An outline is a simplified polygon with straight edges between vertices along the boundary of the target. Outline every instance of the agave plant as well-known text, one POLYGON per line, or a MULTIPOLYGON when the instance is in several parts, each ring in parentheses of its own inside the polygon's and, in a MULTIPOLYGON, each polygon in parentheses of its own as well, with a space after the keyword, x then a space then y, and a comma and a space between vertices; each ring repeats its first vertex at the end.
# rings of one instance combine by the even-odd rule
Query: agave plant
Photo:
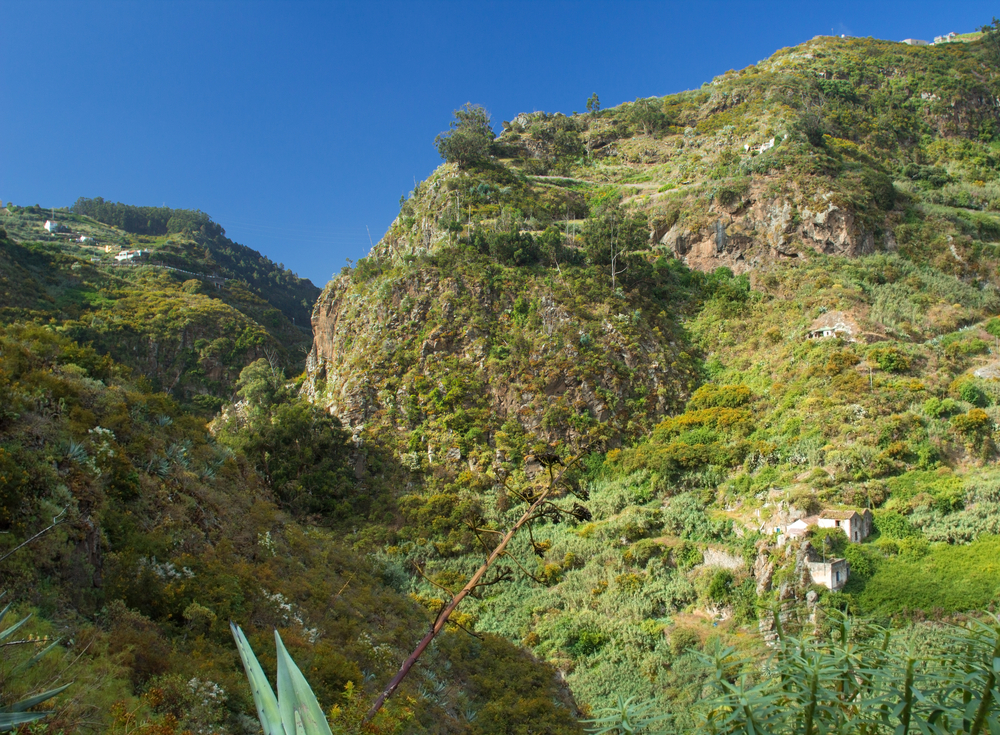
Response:
POLYGON ((625 699, 618 695, 617 706, 599 710, 595 719, 585 720, 582 724, 588 725, 586 732, 592 735, 628 735, 659 732, 655 727, 662 724, 667 718, 667 714, 658 712, 656 703, 651 701, 639 702, 633 697, 625 699))
MULTIPOLYGON (((60 687, 46 691, 4 707, 0 707, 0 732, 7 732, 23 724, 41 719, 52 713, 52 711, 31 712, 26 711, 48 700, 65 690, 71 684, 67 684, 60 687)), ((36 664, 45 655, 55 648, 59 641, 56 640, 30 658, 14 667, 10 673, 10 678, 20 674, 36 664)), ((6 639, 23 626, 31 618, 30 614, 10 627, 0 630, 0 640, 6 639)), ((0 625, 3 622, 13 603, 10 603, 0 611, 0 625)))
POLYGON ((279 634, 275 631, 277 655, 277 697, 272 689, 254 653, 240 627, 231 622, 230 626, 250 684, 259 719, 266 735, 332 735, 331 729, 311 688, 285 648, 279 634))

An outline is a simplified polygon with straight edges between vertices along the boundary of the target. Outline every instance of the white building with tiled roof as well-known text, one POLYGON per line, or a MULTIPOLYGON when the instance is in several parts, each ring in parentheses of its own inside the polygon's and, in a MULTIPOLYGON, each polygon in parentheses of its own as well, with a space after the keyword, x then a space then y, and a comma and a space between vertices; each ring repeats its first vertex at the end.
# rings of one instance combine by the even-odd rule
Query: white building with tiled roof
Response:
POLYGON ((854 341, 861 332, 859 325, 849 314, 841 311, 830 311, 817 318, 810 327, 806 337, 810 339, 817 339, 838 337, 847 341, 854 341))
POLYGON ((873 520, 871 512, 867 509, 861 512, 850 510, 826 510, 819 514, 815 524, 822 528, 842 528, 849 541, 857 543, 862 542, 873 530, 873 520))
POLYGON ((819 514, 801 518, 787 525, 785 529, 776 528, 779 546, 790 538, 804 538, 810 526, 816 526, 820 528, 838 528, 842 529, 850 542, 859 543, 869 536, 873 529, 873 520, 871 511, 867 509, 861 512, 853 510, 825 510, 819 514))

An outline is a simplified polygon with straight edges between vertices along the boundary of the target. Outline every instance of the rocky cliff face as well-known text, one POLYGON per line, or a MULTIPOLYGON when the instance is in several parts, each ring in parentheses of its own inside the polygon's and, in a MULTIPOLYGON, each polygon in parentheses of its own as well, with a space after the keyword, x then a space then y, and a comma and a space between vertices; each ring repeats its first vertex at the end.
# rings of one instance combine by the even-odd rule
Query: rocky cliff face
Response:
POLYGON ((676 322, 664 313, 616 312, 616 301, 583 303, 547 272, 525 272, 472 262, 435 265, 428 261, 400 267, 367 284, 343 275, 328 286, 313 312, 315 342, 308 360, 308 388, 314 399, 340 417, 358 437, 378 435, 382 440, 397 436, 401 455, 412 466, 443 461, 488 464, 499 453, 520 453, 539 443, 566 443, 578 447, 642 431, 684 399, 693 378, 691 358, 682 352, 676 322))
MULTIPOLYGON (((700 226, 678 222, 659 237, 658 244, 668 250, 692 269, 708 272, 720 267, 728 267, 735 273, 742 273, 777 261, 809 257, 816 254, 856 257, 874 252, 876 248, 874 232, 861 221, 854 211, 836 204, 832 192, 823 192, 804 202, 802 196, 769 194, 765 185, 754 185, 746 195, 731 206, 714 205, 708 208, 709 222, 700 226)), ((655 231, 650 235, 655 238, 659 234, 655 231)))

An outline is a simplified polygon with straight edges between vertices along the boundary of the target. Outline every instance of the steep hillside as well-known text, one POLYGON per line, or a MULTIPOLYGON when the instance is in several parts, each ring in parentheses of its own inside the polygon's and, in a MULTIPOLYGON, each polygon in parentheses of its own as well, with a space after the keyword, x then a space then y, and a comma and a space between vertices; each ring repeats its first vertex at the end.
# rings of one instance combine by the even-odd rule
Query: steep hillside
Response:
MULTIPOLYGON (((445 164, 404 201, 400 215, 368 257, 328 285, 314 313, 316 340, 309 368, 318 399, 357 426, 398 408, 419 390, 385 382, 378 370, 369 381, 356 379, 375 353, 397 379, 412 365, 454 354, 476 363, 476 380, 489 388, 491 410, 501 424, 518 411, 522 426, 548 439, 572 434, 565 414, 584 409, 599 424, 612 421, 612 435, 625 429, 608 400, 636 415, 635 400, 645 399, 637 415, 655 416, 676 405, 690 387, 674 321, 690 307, 690 293, 676 263, 707 272, 723 265, 738 273, 805 261, 819 253, 852 256, 888 250, 968 279, 994 279, 1000 196, 996 187, 996 60, 983 43, 920 47, 863 39, 818 38, 739 72, 729 72, 699 90, 572 117, 539 113, 518 116, 491 145, 492 157, 471 165, 445 164), (535 387, 518 384, 524 373, 500 362, 492 374, 485 361, 519 351, 503 322, 533 319, 530 333, 546 332, 545 344, 524 345, 535 387), (580 340, 611 356, 601 370, 587 370, 576 354, 580 340), (539 430, 546 411, 561 431, 539 430), (616 364, 627 368, 639 383, 631 388, 616 364)), ((420 369, 427 379, 439 381, 433 369, 420 369)))
POLYGON ((313 313, 314 345, 307 366, 306 394, 341 418, 354 435, 356 457, 387 447, 395 460, 379 470, 396 490, 394 518, 358 532, 358 540, 423 571, 411 583, 428 605, 474 570, 482 542, 470 528, 510 528, 539 479, 531 453, 587 454, 570 481, 588 500, 589 521, 544 525, 512 544, 511 581, 467 605, 465 622, 520 642, 560 669, 584 708, 609 706, 617 695, 656 699, 681 728, 692 727, 703 675, 697 652, 720 641, 750 652, 775 630, 770 608, 820 604, 900 622, 986 610, 1000 593, 995 553, 998 403, 996 352, 1000 226, 1000 60, 990 37, 973 43, 918 47, 870 39, 818 38, 688 92, 579 115, 519 114, 494 141, 473 107, 457 114, 462 146, 441 146, 447 161, 401 203, 401 214, 368 256, 327 285, 313 313), (778 529, 823 510, 874 509, 876 532, 861 545, 816 526, 790 545, 778 546, 778 529), (839 555, 850 561, 850 583, 837 595, 812 583, 808 563, 839 555))
POLYGON ((319 290, 307 279, 300 278, 281 264, 252 249, 228 239, 222 226, 200 211, 176 210, 165 207, 144 207, 104 201, 101 197, 90 199, 80 197, 70 211, 115 228, 132 236, 164 239, 163 246, 178 246, 161 248, 156 255, 166 264, 184 268, 188 265, 197 265, 218 276, 242 281, 254 294, 281 310, 287 318, 305 326, 319 290))
POLYGON ((446 168, 418 191, 372 256, 375 260, 436 245, 449 238, 439 222, 497 221, 504 211, 533 230, 553 223, 572 235, 596 198, 614 191, 629 204, 650 214, 650 246, 668 248, 698 270, 727 265, 738 273, 753 266, 818 253, 855 255, 885 249, 925 247, 919 226, 931 220, 937 243, 952 235, 966 243, 996 233, 996 224, 974 213, 997 209, 997 193, 989 183, 996 163, 995 59, 989 46, 980 43, 917 47, 882 40, 824 38, 782 51, 760 64, 724 74, 697 90, 661 98, 641 99, 610 110, 578 115, 523 114, 506 124, 495 146, 496 164, 471 173, 446 168))
POLYGON ((538 441, 565 442, 577 447, 636 434, 650 427, 652 418, 674 408, 694 378, 694 364, 685 352, 677 314, 696 281, 664 261, 649 268, 646 296, 636 290, 626 295, 594 268, 565 264, 559 272, 538 262, 516 266, 475 251, 448 250, 423 256, 408 265, 393 266, 367 279, 357 271, 330 284, 316 309, 314 350, 309 360, 311 387, 317 401, 327 405, 357 431, 391 426, 406 434, 411 464, 419 466, 424 456, 452 452, 489 466, 496 434, 503 431, 513 451, 525 431, 538 441))
POLYGON ((16 207, 0 220, 9 233, 0 240, 0 308, 5 318, 55 323, 61 331, 110 355, 151 379, 154 386, 207 409, 217 408, 232 395, 233 385, 243 367, 265 354, 298 371, 312 335, 303 317, 318 292, 309 282, 272 267, 259 272, 250 267, 266 260, 255 252, 229 242, 203 214, 198 230, 184 220, 170 234, 138 234, 113 228, 82 215, 60 211, 55 218, 67 231, 48 233, 42 225, 54 212, 16 207), (143 252, 130 260, 115 260, 121 250, 143 252), (223 265, 239 255, 246 267, 223 265))
MULTIPOLYGON (((427 622, 427 613, 407 595, 405 575, 386 557, 358 555, 337 532, 308 524, 292 490, 328 493, 343 524, 368 503, 348 483, 322 482, 319 491, 308 475, 342 469, 345 435, 321 411, 288 397, 284 376, 262 360, 243 373, 241 395, 253 398, 254 413, 238 428, 217 427, 214 432, 170 397, 130 378, 127 368, 43 325, 7 324, 0 330, 0 582, 19 615, 37 614, 14 647, 5 646, 0 657, 4 706, 56 679, 73 682, 46 722, 55 732, 258 733, 250 692, 228 629, 231 618, 244 626, 271 675, 274 669, 272 628, 278 630, 310 677, 321 702, 348 726, 367 703, 366 681, 386 679, 414 644, 427 622), (31 675, 22 676, 17 667, 57 638, 31 675), (286 481, 279 481, 277 457, 266 472, 260 464, 266 448, 280 455, 286 481), (282 430, 293 436, 298 455, 282 444, 282 430)), ((543 724, 547 732, 578 733, 572 702, 549 669, 501 638, 450 633, 443 636, 381 722, 387 731, 491 733, 543 724)))

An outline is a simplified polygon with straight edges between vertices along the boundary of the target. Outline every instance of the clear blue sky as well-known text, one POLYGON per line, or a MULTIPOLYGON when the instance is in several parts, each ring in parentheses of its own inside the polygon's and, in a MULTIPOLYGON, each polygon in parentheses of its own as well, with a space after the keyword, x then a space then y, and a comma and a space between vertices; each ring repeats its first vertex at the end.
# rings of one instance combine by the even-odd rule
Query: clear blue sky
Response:
POLYGON ((597 91, 604 106, 696 87, 729 69, 743 67, 819 34, 843 33, 897 40, 973 30, 1000 12, 995 3, 973 0, 957 2, 659 2, 517 1, 283 2, 60 2, 5 0, 0 5, 0 199, 21 205, 70 206, 79 196, 204 210, 234 238, 322 285, 348 258, 357 259, 370 249, 366 226, 376 242, 397 214, 399 197, 440 163, 432 141, 448 125, 453 110, 469 100, 486 106, 497 125, 521 111, 583 111, 587 97, 597 91))

